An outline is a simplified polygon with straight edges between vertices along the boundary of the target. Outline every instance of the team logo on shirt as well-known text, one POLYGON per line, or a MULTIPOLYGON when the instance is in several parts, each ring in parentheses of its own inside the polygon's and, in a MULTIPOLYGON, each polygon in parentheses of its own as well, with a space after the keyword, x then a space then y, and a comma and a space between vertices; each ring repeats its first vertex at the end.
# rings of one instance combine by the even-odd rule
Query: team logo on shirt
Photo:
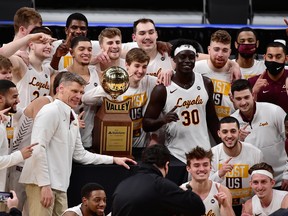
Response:
POLYGON ((36 86, 38 89, 39 90, 42 88, 49 90, 49 84, 47 80, 45 83, 44 83, 37 81, 37 78, 35 77, 33 77, 31 81, 30 80, 29 85, 36 86))
POLYGON ((207 216, 215 216, 215 213, 211 210, 210 210, 207 212, 208 213, 203 215, 207 216))
POLYGON ((265 123, 259 123, 259 126, 268 126, 268 122, 263 122, 265 123))
POLYGON ((176 105, 176 107, 184 107, 188 108, 191 106, 189 105, 194 105, 203 104, 203 101, 201 97, 200 96, 199 94, 195 99, 189 100, 184 100, 184 102, 182 98, 178 98, 176 105))
POLYGON ((177 88, 173 90, 170 90, 170 92, 171 94, 175 92, 177 89, 177 88))

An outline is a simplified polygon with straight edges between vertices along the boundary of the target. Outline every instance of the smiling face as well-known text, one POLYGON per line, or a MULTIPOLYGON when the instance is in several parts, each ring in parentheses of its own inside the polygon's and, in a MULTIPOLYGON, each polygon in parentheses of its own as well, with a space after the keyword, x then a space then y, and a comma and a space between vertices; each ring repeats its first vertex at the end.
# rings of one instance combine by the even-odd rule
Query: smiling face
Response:
POLYGON ((156 44, 158 36, 157 32, 153 23, 149 22, 143 23, 140 22, 136 27, 136 32, 132 34, 133 41, 136 41, 139 47, 146 51, 148 53, 157 49, 157 45, 156 44))
POLYGON ((148 61, 143 63, 142 63, 135 61, 128 65, 126 62, 126 68, 129 75, 129 79, 130 83, 140 82, 140 81, 146 74, 147 69, 148 65, 148 61))
POLYGON ((186 167, 187 171, 191 174, 193 180, 198 181, 203 181, 208 180, 211 168, 211 166, 210 159, 206 157, 205 158, 199 159, 194 158, 190 160, 190 165, 186 167))
POLYGON ((75 82, 64 82, 66 83, 62 83, 59 85, 58 98, 65 103, 71 107, 72 109, 77 107, 80 104, 81 98, 84 93, 84 85, 80 85, 79 83, 75 82))
POLYGON ((233 149, 237 144, 239 139, 239 129, 236 122, 232 122, 234 123, 222 123, 220 124, 220 128, 218 131, 218 135, 221 139, 225 147, 229 149, 233 149))
POLYGON ((85 208, 85 212, 89 213, 90 215, 103 216, 104 216, 104 212, 106 207, 106 194, 104 190, 95 190, 90 193, 90 197, 88 199, 84 197, 82 198, 83 204, 81 205, 84 205, 86 209, 85 208))
POLYGON ((19 95, 18 91, 16 87, 11 87, 13 88, 9 88, 5 95, 0 95, 0 100, 2 108, 5 109, 10 107, 12 108, 8 111, 11 113, 16 113, 17 109, 17 105, 20 101, 19 100, 19 95))
POLYGON ((81 35, 84 36, 86 36, 88 31, 88 27, 85 21, 79 20, 72 20, 67 29, 65 26, 66 39, 70 34, 71 36, 71 40, 75 37, 77 37, 81 35))
POLYGON ((92 45, 90 41, 79 41, 77 45, 71 50, 70 50, 72 57, 73 55, 74 62, 79 64, 80 65, 89 65, 92 55, 92 45))
POLYGON ((272 179, 265 175, 261 174, 253 174, 251 178, 250 185, 254 192, 258 197, 260 200, 265 198, 266 197, 271 196, 273 192, 273 188, 275 184, 275 180, 272 179))
POLYGON ((103 50, 107 52, 108 55, 111 60, 116 60, 120 58, 122 47, 121 37, 117 35, 116 36, 111 38, 105 37, 103 37, 103 40, 101 44, 100 45, 103 50))
POLYGON ((193 71, 194 65, 195 67, 196 56, 195 52, 194 52, 190 50, 182 50, 184 51, 180 51, 174 58, 174 62, 176 63, 176 70, 177 72, 180 71, 184 73, 192 73, 193 71))
POLYGON ((50 57, 51 57, 51 52, 52 46, 53 48, 52 41, 53 41, 51 36, 49 35, 46 36, 52 39, 45 42, 39 43, 41 42, 31 42, 29 45, 31 55, 32 53, 38 58, 42 60, 44 60, 50 57))
POLYGON ((248 89, 244 89, 246 90, 238 91, 234 91, 233 96, 232 94, 232 99, 235 106, 237 108, 246 116, 250 115, 253 113, 254 107, 254 98, 250 90, 248 89))

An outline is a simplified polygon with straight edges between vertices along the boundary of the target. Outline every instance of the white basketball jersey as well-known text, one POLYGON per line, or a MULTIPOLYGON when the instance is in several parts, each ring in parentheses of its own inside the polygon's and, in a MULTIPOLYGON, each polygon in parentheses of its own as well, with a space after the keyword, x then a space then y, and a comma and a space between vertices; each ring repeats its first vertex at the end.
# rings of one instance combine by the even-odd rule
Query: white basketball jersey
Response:
MULTIPOLYGON (((92 133, 94 126, 94 120, 96 109, 96 105, 92 106, 87 106, 87 105, 82 104, 78 106, 75 110, 76 113, 79 114, 83 111, 85 111, 83 119, 84 119, 85 124, 85 128, 80 128, 80 132, 83 145, 86 149, 92 146, 92 133)), ((84 90, 86 92, 91 89, 95 88, 96 86, 100 85, 98 74, 94 66, 89 66, 90 77, 89 82, 85 87, 84 90)))
POLYGON ((164 57, 158 52, 155 58, 154 59, 150 59, 150 61, 147 68, 147 74, 150 75, 156 76, 157 73, 160 68, 162 69, 160 70, 173 70, 173 67, 171 63, 171 58, 167 55, 169 54, 165 53, 164 57))
POLYGON ((218 191, 216 187, 216 184, 218 184, 218 188, 220 184, 212 181, 212 186, 210 191, 208 195, 203 201, 203 202, 205 206, 206 212, 206 216, 214 215, 217 216, 221 216, 220 211, 219 203, 218 203, 217 199, 214 198, 214 195, 218 193, 218 191))
MULTIPOLYGON (((220 206, 218 201, 214 197, 214 195, 218 193, 218 191, 216 187, 216 183, 217 184, 219 188, 220 184, 221 183, 214 182, 212 181, 211 189, 210 189, 209 193, 205 199, 203 201, 202 199, 204 206, 205 204, 206 213, 205 211, 205 216, 221 216, 220 211, 220 206)), ((191 185, 190 187, 189 182, 186 182, 179 186, 184 190, 188 190, 189 186, 191 190, 191 185)))
POLYGON ((208 131, 206 119, 206 105, 209 97, 205 87, 202 75, 195 73, 195 81, 193 85, 188 89, 184 89, 173 82, 172 81, 171 85, 166 87, 167 92, 167 96, 166 103, 163 109, 164 113, 168 113, 173 108, 177 105, 177 109, 174 111, 179 115, 179 120, 176 122, 171 122, 166 124, 166 128, 165 143, 172 154, 177 158, 186 164, 186 159, 185 154, 198 145, 207 150, 211 148, 208 131))
POLYGON ((284 198, 288 193, 287 191, 282 191, 273 189, 273 196, 272 200, 270 204, 267 208, 263 208, 257 195, 254 195, 252 198, 252 207, 253 215, 266 216, 267 216, 274 212, 280 208, 281 208, 281 204, 284 198))
POLYGON ((79 216, 83 216, 81 209, 80 209, 82 204, 79 204, 79 205, 69 208, 64 211, 64 213, 70 211, 75 213, 79 216))
POLYGON ((29 65, 25 74, 20 81, 16 84, 19 94, 20 103, 18 105, 19 107, 24 108, 32 101, 40 96, 42 96, 49 95, 50 91, 50 79, 51 69, 49 65, 44 65, 43 63, 42 68, 43 70, 40 72, 36 71, 31 65, 29 65))

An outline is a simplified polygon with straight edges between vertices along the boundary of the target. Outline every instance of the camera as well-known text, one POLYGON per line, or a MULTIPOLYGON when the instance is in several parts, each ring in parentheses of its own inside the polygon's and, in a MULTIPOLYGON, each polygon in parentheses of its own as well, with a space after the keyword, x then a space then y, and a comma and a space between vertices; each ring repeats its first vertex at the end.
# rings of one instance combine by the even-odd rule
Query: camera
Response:
POLYGON ((0 192, 0 202, 2 202, 6 201, 9 197, 12 198, 13 198, 13 194, 10 192, 0 192))

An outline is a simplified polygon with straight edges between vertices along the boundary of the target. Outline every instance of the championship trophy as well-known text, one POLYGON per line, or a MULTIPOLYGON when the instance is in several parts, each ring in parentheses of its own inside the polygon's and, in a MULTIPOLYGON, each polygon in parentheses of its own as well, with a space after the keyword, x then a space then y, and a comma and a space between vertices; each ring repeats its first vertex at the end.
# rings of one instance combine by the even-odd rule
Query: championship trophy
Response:
POLYGON ((126 70, 122 68, 117 66, 113 66, 105 70, 102 77, 101 84, 105 92, 109 94, 112 99, 108 99, 107 97, 103 98, 103 103, 98 111, 95 116, 94 126, 93 141, 94 148, 98 153, 103 154, 115 156, 123 156, 133 158, 132 153, 133 123, 130 117, 129 113, 131 102, 131 98, 123 101, 116 101, 117 97, 122 94, 128 89, 129 85, 129 76, 126 70))

